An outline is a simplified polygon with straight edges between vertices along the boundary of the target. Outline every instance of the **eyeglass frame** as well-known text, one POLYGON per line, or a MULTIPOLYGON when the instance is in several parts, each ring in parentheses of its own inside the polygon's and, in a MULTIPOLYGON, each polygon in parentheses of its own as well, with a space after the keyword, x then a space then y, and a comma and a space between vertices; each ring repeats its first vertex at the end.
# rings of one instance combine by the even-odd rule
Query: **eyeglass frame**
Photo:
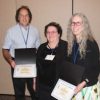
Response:
POLYGON ((71 22, 71 25, 73 26, 77 25, 75 26, 80 26, 84 23, 82 22, 71 22))

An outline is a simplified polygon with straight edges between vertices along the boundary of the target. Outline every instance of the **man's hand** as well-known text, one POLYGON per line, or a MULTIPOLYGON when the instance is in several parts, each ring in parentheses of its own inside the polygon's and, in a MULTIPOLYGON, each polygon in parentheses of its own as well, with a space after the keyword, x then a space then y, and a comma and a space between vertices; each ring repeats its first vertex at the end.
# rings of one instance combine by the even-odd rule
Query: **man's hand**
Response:
POLYGON ((33 80, 33 90, 36 91, 36 77, 34 77, 33 80))
POLYGON ((11 60, 10 63, 11 67, 14 68, 15 68, 16 64, 14 60, 11 60))

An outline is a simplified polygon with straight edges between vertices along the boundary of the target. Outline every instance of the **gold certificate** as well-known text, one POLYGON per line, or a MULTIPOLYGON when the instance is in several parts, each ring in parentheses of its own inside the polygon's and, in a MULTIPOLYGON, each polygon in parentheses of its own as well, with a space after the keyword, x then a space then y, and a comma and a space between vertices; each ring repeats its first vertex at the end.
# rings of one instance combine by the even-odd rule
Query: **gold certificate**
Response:
POLYGON ((60 100, 71 100, 71 98, 72 98, 74 94, 74 90, 76 86, 69 83, 61 79, 59 79, 52 92, 51 95, 52 96, 57 99, 60 100))
POLYGON ((14 75, 12 75, 16 78, 27 78, 36 77, 37 76, 36 65, 37 64, 24 64, 22 65, 16 65, 14 71, 14 75))

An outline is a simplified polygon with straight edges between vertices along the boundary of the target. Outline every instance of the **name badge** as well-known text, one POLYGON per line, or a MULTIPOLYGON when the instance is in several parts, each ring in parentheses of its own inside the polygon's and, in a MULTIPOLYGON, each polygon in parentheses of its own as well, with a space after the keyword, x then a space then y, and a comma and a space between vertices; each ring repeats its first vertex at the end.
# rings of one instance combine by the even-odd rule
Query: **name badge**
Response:
POLYGON ((52 61, 54 59, 55 55, 47 55, 45 58, 45 60, 51 60, 52 61))

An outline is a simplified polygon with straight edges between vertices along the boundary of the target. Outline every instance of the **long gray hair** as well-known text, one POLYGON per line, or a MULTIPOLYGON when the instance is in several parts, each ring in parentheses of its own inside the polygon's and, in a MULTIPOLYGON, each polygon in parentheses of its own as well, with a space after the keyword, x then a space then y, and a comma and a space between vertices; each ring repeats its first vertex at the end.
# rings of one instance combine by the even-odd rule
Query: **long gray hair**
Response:
POLYGON ((86 44, 87 40, 93 41, 94 39, 92 35, 91 29, 87 18, 84 14, 80 13, 74 13, 76 14, 72 14, 74 15, 70 18, 67 29, 67 34, 68 48, 68 54, 69 56, 72 52, 72 49, 75 38, 74 34, 73 33, 71 28, 72 20, 75 16, 79 16, 82 20, 83 30, 81 31, 80 40, 81 42, 79 44, 79 51, 81 58, 84 58, 86 54, 87 42, 86 44))

